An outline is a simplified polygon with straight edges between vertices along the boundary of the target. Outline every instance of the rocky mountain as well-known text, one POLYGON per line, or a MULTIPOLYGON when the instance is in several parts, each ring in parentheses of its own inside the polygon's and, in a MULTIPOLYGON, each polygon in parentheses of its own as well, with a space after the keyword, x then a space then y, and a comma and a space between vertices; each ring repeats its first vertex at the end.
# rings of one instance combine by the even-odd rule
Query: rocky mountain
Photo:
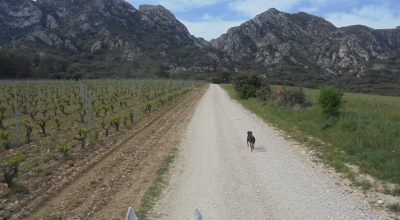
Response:
POLYGON ((165 65, 169 68, 179 68, 184 69, 198 66, 205 71, 210 65, 215 63, 218 58, 210 49, 207 42, 203 39, 192 36, 184 25, 176 19, 174 15, 162 6, 143 5, 136 9, 128 3, 122 0, 0 0, 0 44, 3 49, 11 49, 15 51, 22 51, 43 56, 50 55, 64 59, 73 67, 61 70, 63 72, 79 69, 84 72, 93 72, 97 71, 104 72, 106 77, 121 71, 127 73, 122 77, 129 77, 133 70, 150 69, 158 64, 165 65))
POLYGON ((346 75, 353 75, 360 77, 370 71, 383 66, 379 64, 392 57, 400 57, 400 29, 376 30, 361 25, 339 28, 322 18, 301 12, 296 14, 288 14, 274 9, 270 9, 237 27, 233 27, 220 37, 210 42, 214 48, 223 51, 221 59, 225 61, 224 65, 232 68, 234 63, 240 65, 242 69, 248 69, 255 68, 262 71, 269 72, 287 70, 302 72, 311 72, 335 78, 346 75))
POLYGON ((0 46, 3 52, 13 51, 31 55, 35 64, 32 70, 35 77, 56 77, 79 72, 82 77, 145 77, 152 74, 163 73, 170 70, 184 72, 190 70, 200 72, 212 72, 226 70, 255 70, 275 80, 285 80, 315 85, 334 80, 339 80, 347 77, 364 78, 371 74, 383 73, 396 80, 400 72, 400 28, 381 30, 377 30, 361 25, 339 28, 322 18, 305 13, 289 14, 272 8, 237 27, 232 28, 218 38, 209 42, 191 35, 183 24, 177 20, 173 14, 162 6, 141 5, 138 10, 123 0, 0 0, 0 46))

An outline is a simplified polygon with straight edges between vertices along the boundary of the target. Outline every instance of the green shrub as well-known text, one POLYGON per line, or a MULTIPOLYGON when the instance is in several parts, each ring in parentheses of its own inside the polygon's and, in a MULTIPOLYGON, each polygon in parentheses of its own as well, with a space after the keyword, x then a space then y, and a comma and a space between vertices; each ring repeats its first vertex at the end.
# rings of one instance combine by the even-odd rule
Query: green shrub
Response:
POLYGON ((263 78, 259 75, 255 73, 251 73, 244 72, 236 74, 232 77, 232 83, 236 92, 238 93, 238 97, 241 99, 246 99, 251 98, 258 97, 260 100, 265 101, 270 97, 271 97, 271 90, 270 86, 264 78, 263 78))
POLYGON ((260 78, 262 77, 255 73, 240 72, 242 73, 235 74, 232 78, 232 83, 236 92, 240 92, 242 87, 246 86, 247 85, 253 86, 256 90, 260 88, 264 79, 260 78))
POLYGON ((56 151, 61 152, 63 153, 64 157, 68 158, 70 156, 71 146, 68 144, 60 144, 56 146, 56 151))
POLYGON ((21 154, 18 155, 11 158, 7 161, 5 166, 3 166, 3 179, 6 184, 7 184, 8 188, 12 188, 13 186, 13 179, 18 177, 19 171, 19 163, 23 161, 24 160, 24 156, 21 154))
POLYGON ((92 135, 93 141, 95 144, 97 142, 99 138, 100 130, 96 129, 94 130, 93 131, 93 135, 92 133, 93 137, 92 135))
POLYGON ((60 128, 63 123, 63 120, 60 118, 56 116, 54 119, 55 122, 57 126, 57 130, 60 131, 60 128))
POLYGON ((272 97, 272 91, 270 85, 268 83, 264 83, 266 84, 262 85, 260 89, 258 89, 256 93, 257 97, 258 98, 262 101, 266 101, 272 97))
POLYGON ((90 131, 89 129, 83 128, 78 128, 78 134, 74 136, 74 139, 80 141, 81 143, 81 148, 84 148, 85 147, 87 135, 90 131))
POLYGON ((11 140, 10 142, 8 139, 10 135, 10 131, 8 130, 3 130, 5 131, 0 131, 0 139, 3 139, 4 140, 3 145, 4 149, 8 150, 12 148, 11 140))
POLYGON ((310 105, 311 105, 311 103, 306 101, 305 94, 302 88, 300 87, 299 87, 292 89, 286 89, 286 87, 283 87, 279 96, 278 97, 278 105, 288 108, 291 108, 295 106, 302 107, 306 107, 310 105))
POLYGON ((322 112, 325 117, 335 116, 339 116, 340 114, 340 108, 342 104, 342 102, 343 92, 333 87, 329 86, 324 86, 319 89, 319 92, 317 100, 319 105, 320 105, 322 112))
POLYGON ((254 86, 250 85, 245 85, 243 86, 239 89, 238 94, 240 99, 246 99, 256 97, 256 88, 254 86))
POLYGON ((13 148, 13 143, 11 141, 7 140, 3 142, 3 146, 5 150, 9 150, 13 148))
POLYGON ((6 115, 2 112, 0 110, 0 128, 3 129, 4 129, 3 122, 3 121, 6 117, 6 115))
POLYGON ((10 133, 10 131, 8 130, 4 130, 6 131, 0 131, 0 138, 4 140, 8 140, 10 133))

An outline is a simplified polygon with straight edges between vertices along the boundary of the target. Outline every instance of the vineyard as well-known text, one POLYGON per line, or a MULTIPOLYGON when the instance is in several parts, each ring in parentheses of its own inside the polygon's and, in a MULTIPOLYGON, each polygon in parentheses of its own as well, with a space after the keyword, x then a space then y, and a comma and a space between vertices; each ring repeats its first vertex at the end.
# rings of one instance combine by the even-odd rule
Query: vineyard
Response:
MULTIPOLYGON (((0 81, 0 135, 2 147, 0 158, 3 172, 0 181, 6 183, 10 190, 6 192, 0 191, 0 199, 6 199, 12 191, 18 194, 29 194, 29 190, 24 185, 24 181, 32 181, 30 177, 37 175, 49 175, 63 164, 74 164, 69 161, 85 159, 96 148, 101 147, 103 142, 112 138, 117 141, 118 136, 134 128, 135 124, 140 122, 142 118, 151 117, 152 113, 162 109, 201 83, 192 81, 128 80, 91 80, 87 81, 0 81)), ((41 187, 43 179, 40 178, 29 184, 37 187, 41 187)))

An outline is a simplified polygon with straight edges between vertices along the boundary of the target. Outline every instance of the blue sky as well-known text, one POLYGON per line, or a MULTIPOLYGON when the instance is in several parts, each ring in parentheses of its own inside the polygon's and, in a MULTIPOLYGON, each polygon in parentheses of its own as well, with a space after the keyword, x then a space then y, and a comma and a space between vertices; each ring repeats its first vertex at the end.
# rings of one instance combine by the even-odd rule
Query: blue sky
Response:
POLYGON ((197 37, 202 37, 207 40, 216 38, 225 33, 231 27, 237 26, 270 8, 275 8, 283 12, 292 13, 304 12, 321 17, 329 21, 338 27, 360 24, 377 29, 394 28, 400 25, 400 0, 296 0, 125 0, 138 9, 140 4, 162 5, 173 13, 188 29, 191 34, 197 37))

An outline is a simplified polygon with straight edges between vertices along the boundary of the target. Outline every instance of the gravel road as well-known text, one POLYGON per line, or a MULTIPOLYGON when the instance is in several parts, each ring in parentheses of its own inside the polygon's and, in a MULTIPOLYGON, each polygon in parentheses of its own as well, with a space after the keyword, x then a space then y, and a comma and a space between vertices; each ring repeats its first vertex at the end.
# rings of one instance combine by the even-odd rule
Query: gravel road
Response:
POLYGON ((301 153, 292 141, 286 139, 270 126, 246 110, 236 102, 231 100, 224 90, 217 85, 210 85, 208 90, 201 99, 195 112, 179 145, 180 152, 171 169, 169 184, 163 192, 160 199, 151 212, 150 219, 161 219, 188 220, 197 206, 200 209, 204 220, 238 219, 348 219, 387 219, 371 209, 366 201, 350 193, 336 183, 321 166, 317 166, 301 153), (252 153, 246 143, 246 134, 250 129, 256 138, 255 148, 252 153))

